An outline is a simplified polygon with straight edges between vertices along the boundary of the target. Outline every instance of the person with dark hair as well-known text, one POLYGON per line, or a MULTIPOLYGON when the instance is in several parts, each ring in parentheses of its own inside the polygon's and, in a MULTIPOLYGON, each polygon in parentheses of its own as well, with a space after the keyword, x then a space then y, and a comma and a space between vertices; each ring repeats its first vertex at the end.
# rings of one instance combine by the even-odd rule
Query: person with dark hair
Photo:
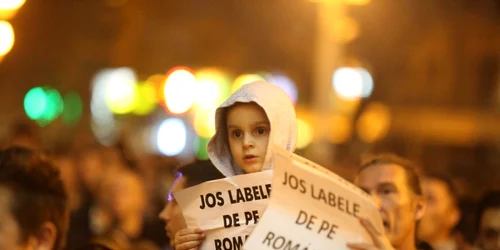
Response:
POLYGON ((413 163, 403 158, 390 154, 376 155, 369 158, 362 162, 361 166, 355 178, 355 184, 368 193, 372 198, 379 210, 382 218, 385 232, 378 232, 370 221, 363 218, 360 219, 360 223, 365 227, 367 231, 372 237, 374 241, 374 245, 368 244, 347 244, 352 249, 386 249, 413 250, 417 249, 415 233, 416 235, 417 222, 421 219, 424 214, 425 208, 425 201, 423 197, 418 174, 413 163))
POLYGON ((427 174, 422 180, 423 193, 427 203, 426 212, 421 221, 418 230, 418 238, 427 242, 436 250, 455 250, 460 248, 454 238, 453 231, 460 219, 461 213, 458 204, 456 192, 451 179, 444 175, 432 174, 427 174))
POLYGON ((12 123, 9 133, 8 143, 7 147, 23 147, 31 149, 36 150, 40 149, 40 140, 34 128, 31 124, 23 122, 12 123))
POLYGON ((173 241, 175 235, 179 230, 187 227, 180 209, 172 193, 200 184, 207 181, 223 178, 224 177, 215 167, 210 161, 198 161, 196 162, 179 168, 177 172, 177 177, 172 186, 166 205, 159 215, 160 219, 166 223, 166 228, 167 236, 171 239, 170 244, 173 249, 175 245, 173 241))
POLYGON ((477 232, 476 245, 479 249, 484 250, 500 250, 500 190, 496 190, 487 192, 485 196, 480 200, 478 207, 476 224, 477 232))
POLYGON ((0 249, 36 249, 61 250, 64 246, 68 222, 68 198, 62 181, 59 176, 59 171, 45 156, 24 148, 14 147, 0 151, 0 249))

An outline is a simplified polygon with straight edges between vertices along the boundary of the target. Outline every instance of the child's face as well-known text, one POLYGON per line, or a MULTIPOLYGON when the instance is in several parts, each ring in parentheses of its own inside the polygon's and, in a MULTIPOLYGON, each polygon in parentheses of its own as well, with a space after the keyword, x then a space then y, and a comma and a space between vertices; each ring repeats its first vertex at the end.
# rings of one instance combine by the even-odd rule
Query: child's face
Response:
POLYGON ((263 109, 255 103, 239 103, 230 107, 227 114, 227 127, 230 149, 234 160, 241 169, 246 173, 250 173, 259 172, 262 168, 266 155, 269 139, 270 129, 270 123, 263 109))

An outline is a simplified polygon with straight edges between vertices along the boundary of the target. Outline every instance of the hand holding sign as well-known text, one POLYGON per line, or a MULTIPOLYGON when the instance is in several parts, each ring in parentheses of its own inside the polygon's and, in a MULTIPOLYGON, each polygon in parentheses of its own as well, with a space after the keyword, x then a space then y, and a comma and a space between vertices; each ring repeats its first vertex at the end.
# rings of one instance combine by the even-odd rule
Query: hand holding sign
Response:
POLYGON ((394 250, 388 238, 383 234, 379 232, 378 231, 369 220, 361 218, 360 222, 370 235, 372 238, 375 245, 362 243, 348 243, 347 246, 352 249, 355 250, 394 250))
POLYGON ((271 189, 272 171, 263 171, 257 173, 241 175, 223 179, 208 182, 183 190, 174 193, 189 229, 182 230, 182 233, 178 233, 175 238, 175 242, 176 250, 187 250, 191 249, 210 250, 218 250, 241 249, 246 239, 260 219, 270 197, 271 189), (202 232, 205 236, 201 236, 202 232))
POLYGON ((205 237, 205 236, 202 230, 198 228, 186 228, 178 231, 175 235, 174 241, 174 245, 176 250, 187 250, 196 248, 201 244, 205 237))

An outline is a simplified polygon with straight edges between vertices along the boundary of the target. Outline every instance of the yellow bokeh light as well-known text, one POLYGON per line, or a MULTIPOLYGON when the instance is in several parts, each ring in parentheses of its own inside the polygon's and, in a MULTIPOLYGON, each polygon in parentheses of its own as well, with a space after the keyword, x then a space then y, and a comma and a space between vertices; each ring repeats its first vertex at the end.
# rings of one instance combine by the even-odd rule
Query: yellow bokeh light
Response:
POLYGON ((200 110, 196 112, 194 119, 193 125, 196 132, 200 137, 208 138, 212 137, 215 133, 215 117, 216 107, 214 107, 208 110, 200 110))
POLYGON ((16 14, 18 10, 25 2, 25 0, 0 0, 0 19, 4 19, 6 20, 11 18, 16 14))
POLYGON ((384 105, 380 103, 371 103, 360 116, 356 124, 357 128, 357 132, 360 138, 364 141, 368 143, 372 143, 385 137, 390 127, 391 119, 391 115, 388 108, 384 105))
POLYGON ((346 16, 342 18, 339 18, 336 22, 332 23, 331 30, 333 36, 332 37, 336 39, 338 42, 346 43, 351 41, 356 38, 359 34, 359 26, 356 20, 350 17, 346 16))
POLYGON ((300 149, 307 147, 312 141, 314 137, 314 132, 311 124, 305 120, 299 118, 297 119, 298 137, 297 144, 297 148, 300 149))
POLYGON ((205 69, 197 72, 196 75, 197 84, 196 87, 196 93, 195 102, 197 110, 204 110, 212 108, 220 105, 230 94, 230 90, 228 78, 225 73, 218 70, 212 69, 205 69))
POLYGON ((168 110, 175 114, 180 114, 185 112, 189 110, 192 106, 195 99, 196 89, 197 85, 195 76, 188 70, 183 68, 178 68, 180 69, 173 70, 171 74, 167 77, 164 88, 165 103, 168 110))
POLYGON ((257 81, 263 80, 265 79, 261 76, 256 74, 244 74, 239 76, 234 80, 234 81, 231 87, 231 93, 233 93, 241 87, 246 84, 257 81))
POLYGON ((157 100, 156 99, 156 90, 154 86, 150 83, 148 82, 144 82, 146 83, 139 84, 136 89, 136 92, 134 100, 135 101, 134 106, 133 113, 139 115, 146 115, 150 113, 155 109, 157 100))
POLYGON ((131 69, 127 68, 121 68, 113 70, 106 82, 106 103, 113 112, 117 114, 125 114, 130 112, 134 109, 136 89, 137 87, 136 83, 135 74, 131 69))
POLYGON ((348 116, 338 115, 334 115, 330 117, 328 124, 330 124, 329 136, 328 137, 329 141, 335 144, 341 144, 346 142, 350 139, 352 132, 352 128, 349 117, 348 116))
POLYGON ((0 10, 10 10, 19 9, 25 2, 25 0, 0 0, 0 10))
POLYGON ((12 48, 14 44, 15 38, 14 31, 10 23, 6 21, 0 21, 0 57, 2 57, 8 53, 12 48))
POLYGON ((362 5, 366 5, 370 3, 372 1, 370 0, 344 0, 344 2, 348 4, 361 6, 362 5))
POLYGON ((150 76, 149 76, 146 81, 147 82, 153 86, 154 86, 156 94, 157 94, 156 98, 159 103, 163 105, 165 104, 164 101, 165 99, 163 94, 166 76, 161 74, 155 74, 150 76))

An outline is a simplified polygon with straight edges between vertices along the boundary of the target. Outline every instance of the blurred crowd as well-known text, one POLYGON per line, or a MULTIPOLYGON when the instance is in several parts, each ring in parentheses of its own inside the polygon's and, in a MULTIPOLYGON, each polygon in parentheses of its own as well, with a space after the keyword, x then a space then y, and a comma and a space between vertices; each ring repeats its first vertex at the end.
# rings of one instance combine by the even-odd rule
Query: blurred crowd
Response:
POLYGON ((58 169, 68 195, 68 208, 70 212, 70 221, 66 243, 67 249, 73 249, 87 242, 100 242, 105 245, 116 246, 111 249, 128 249, 131 245, 133 249, 155 249, 168 244, 163 222, 158 219, 158 215, 166 202, 170 186, 174 179, 174 169, 178 164, 175 160, 154 155, 146 156, 140 159, 131 159, 124 148, 119 146, 108 147, 97 144, 80 145, 77 142, 75 147, 71 148, 67 144, 53 149, 46 149, 40 139, 30 125, 21 123, 13 126, 9 136, 5 138, 3 148, 17 146, 44 152, 58 169))
MULTIPOLYGON (((216 175, 195 170, 184 176, 190 179, 181 183, 175 181, 178 176, 176 170, 180 164, 177 160, 156 155, 132 157, 123 144, 108 147, 92 143, 69 145, 48 149, 29 125, 20 123, 12 126, 8 136, 3 139, 2 144, 1 166, 15 166, 16 159, 23 164, 31 164, 35 167, 37 160, 28 160, 31 156, 22 150, 42 151, 59 171, 61 179, 67 194, 67 208, 69 212, 69 222, 66 233, 58 232, 59 237, 66 238, 65 249, 170 249, 169 238, 184 225, 181 213, 168 206, 169 192, 195 185, 209 179, 214 179, 216 175)), ((421 173, 422 192, 427 204, 425 214, 418 223, 417 240, 421 243, 420 248, 444 250, 453 249, 473 249, 500 250, 500 190, 489 191, 479 200, 465 199, 458 194, 456 184, 448 176, 431 173, 421 173)), ((5 218, 5 196, 1 188, 16 176, 8 169, 0 169, 0 207, 0 231, 0 249, 8 249, 8 236, 2 223, 5 218)), ((395 220, 405 220, 396 216, 404 213, 401 207, 390 207, 395 215, 395 220)), ((36 204, 27 214, 36 214, 36 204)), ((51 182, 53 177, 49 176, 42 182, 51 182)), ((25 185, 31 185, 35 188, 45 189, 37 186, 34 182, 25 185)))

